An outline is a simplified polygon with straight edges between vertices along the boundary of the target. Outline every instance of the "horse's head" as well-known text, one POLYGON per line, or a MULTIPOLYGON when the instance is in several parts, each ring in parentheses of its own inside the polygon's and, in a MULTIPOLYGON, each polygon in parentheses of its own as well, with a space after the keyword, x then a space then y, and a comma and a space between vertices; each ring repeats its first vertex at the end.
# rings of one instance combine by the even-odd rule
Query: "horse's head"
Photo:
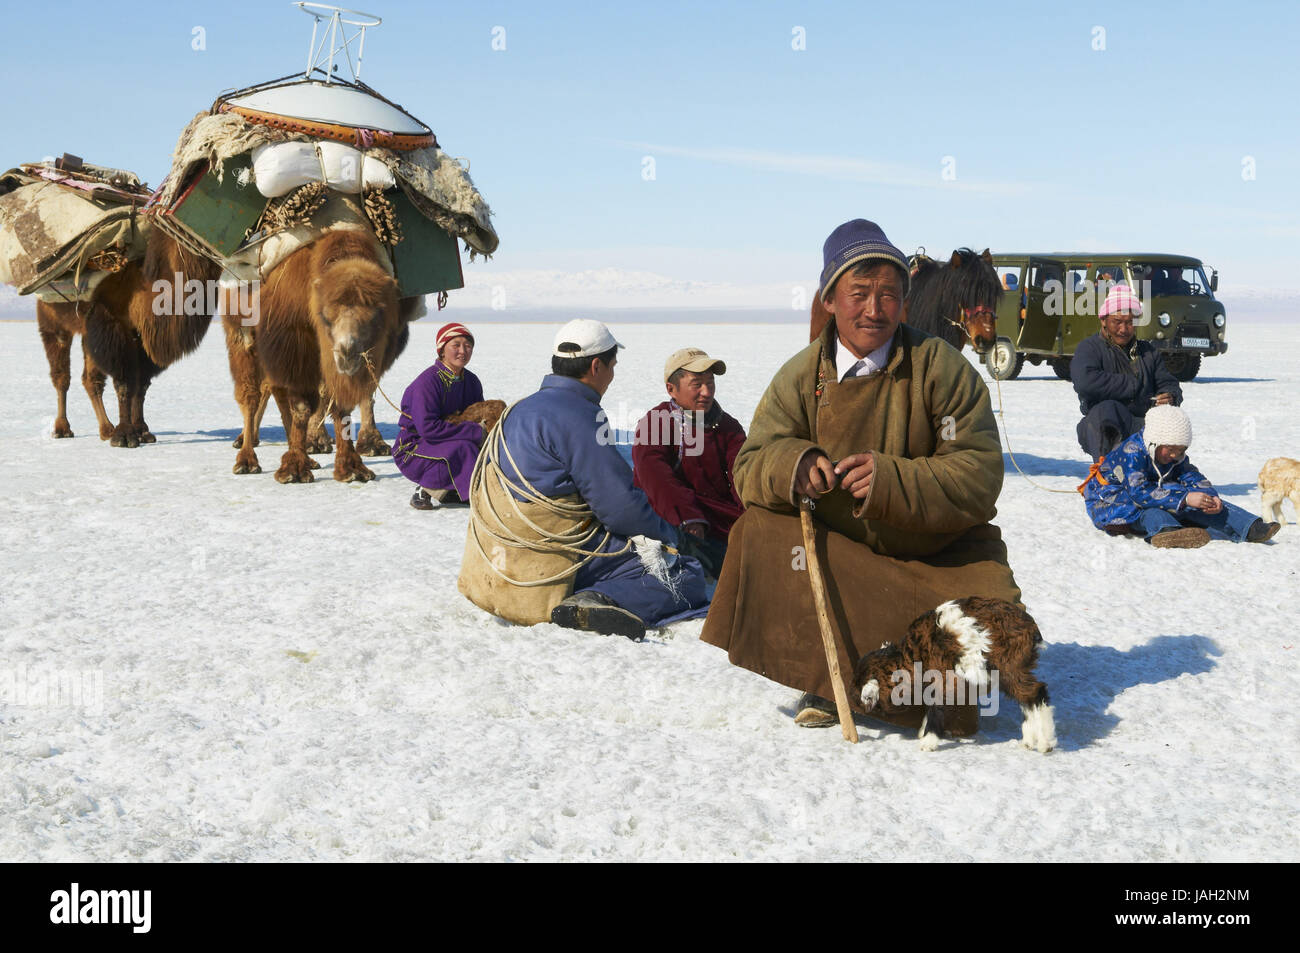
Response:
POLYGON ((978 255, 966 247, 953 252, 949 263, 948 282, 958 304, 960 323, 965 334, 977 352, 984 354, 996 341, 997 308, 1003 291, 988 248, 978 255))
POLYGON ((966 336, 971 340, 976 351, 981 354, 985 353, 996 341, 996 311, 983 306, 977 306, 971 310, 963 308, 961 316, 961 323, 966 336))

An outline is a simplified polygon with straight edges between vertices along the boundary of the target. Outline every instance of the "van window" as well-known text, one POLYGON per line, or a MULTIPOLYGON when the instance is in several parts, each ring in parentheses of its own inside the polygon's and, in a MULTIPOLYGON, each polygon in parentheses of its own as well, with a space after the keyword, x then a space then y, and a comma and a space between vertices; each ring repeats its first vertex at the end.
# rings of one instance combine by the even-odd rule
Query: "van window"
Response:
POLYGON ((1174 263, 1154 261, 1155 262, 1134 262, 1132 266, 1135 279, 1141 275, 1142 280, 1150 280, 1152 295, 1173 295, 1210 296, 1208 283, 1201 268, 1174 263))
POLYGON ((1017 265, 1011 266, 997 266, 996 271, 1001 285, 1004 290, 1013 291, 1019 290, 1020 286, 1020 280, 1021 266, 1017 265))
POLYGON ((1048 281, 1063 282, 1063 269, 1059 263, 1051 262, 1031 262, 1030 266, 1029 287, 1043 291, 1048 281))
POLYGON ((1106 263, 1097 265, 1096 280, 1099 287, 1104 283, 1108 289, 1117 284, 1129 284, 1123 264, 1113 263, 1106 263))

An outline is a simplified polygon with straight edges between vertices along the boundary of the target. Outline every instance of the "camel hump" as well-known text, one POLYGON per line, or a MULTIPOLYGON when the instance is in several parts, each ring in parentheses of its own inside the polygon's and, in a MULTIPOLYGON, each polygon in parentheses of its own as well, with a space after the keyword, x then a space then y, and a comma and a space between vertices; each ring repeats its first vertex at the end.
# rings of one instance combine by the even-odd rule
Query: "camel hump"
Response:
POLYGON ((397 282, 377 263, 367 258, 350 258, 331 262, 317 274, 317 283, 313 282, 313 289, 321 304, 329 304, 334 306, 375 307, 391 308, 396 317, 398 307, 397 282))
POLYGON ((341 228, 328 231, 312 244, 312 257, 313 271, 319 273, 334 262, 353 259, 365 259, 383 267, 379 251, 373 239, 365 230, 357 228, 341 228))

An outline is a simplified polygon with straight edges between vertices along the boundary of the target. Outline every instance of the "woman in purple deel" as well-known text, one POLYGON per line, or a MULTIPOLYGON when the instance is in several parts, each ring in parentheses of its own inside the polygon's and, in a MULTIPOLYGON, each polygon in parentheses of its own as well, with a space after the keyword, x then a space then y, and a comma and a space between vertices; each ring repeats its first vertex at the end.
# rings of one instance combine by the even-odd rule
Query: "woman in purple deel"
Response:
POLYGON ((446 418, 483 399, 482 385, 478 377, 466 369, 473 353, 474 337, 462 323, 450 323, 440 328, 436 340, 438 360, 423 372, 407 387, 401 402, 401 423, 393 454, 398 469, 419 487, 411 500, 411 507, 423 510, 434 509, 434 499, 443 504, 468 501, 470 478, 486 432, 482 425, 473 421, 449 423, 446 418))

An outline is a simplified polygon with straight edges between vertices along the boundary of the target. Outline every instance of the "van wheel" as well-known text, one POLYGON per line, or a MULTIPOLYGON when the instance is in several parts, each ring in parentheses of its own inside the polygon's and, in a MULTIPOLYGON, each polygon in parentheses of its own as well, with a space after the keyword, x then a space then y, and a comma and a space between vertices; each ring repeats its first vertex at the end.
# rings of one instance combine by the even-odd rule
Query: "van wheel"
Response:
POLYGON ((999 338, 988 354, 987 365, 990 376, 999 381, 1015 379, 1019 374, 1025 361, 1025 355, 1016 351, 1014 346, 1008 338, 999 338))
POLYGON ((1174 377, 1181 382, 1189 382, 1197 376, 1201 364, 1202 356, 1196 353, 1174 352, 1163 354, 1165 366, 1174 377))
POLYGON ((1070 371, 1070 358, 1052 358, 1049 362, 1052 369, 1058 378, 1067 381, 1071 380, 1070 371))

